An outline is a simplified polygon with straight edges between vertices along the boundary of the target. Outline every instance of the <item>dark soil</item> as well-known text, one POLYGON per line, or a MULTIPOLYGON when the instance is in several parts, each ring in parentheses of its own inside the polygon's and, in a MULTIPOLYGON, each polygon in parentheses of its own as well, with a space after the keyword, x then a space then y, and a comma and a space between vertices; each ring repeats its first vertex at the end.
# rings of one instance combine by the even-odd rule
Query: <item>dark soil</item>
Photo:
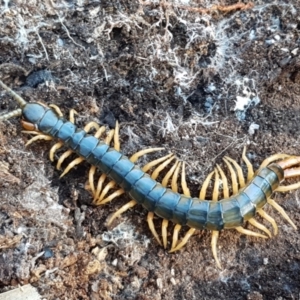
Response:
MULTIPOLYGON (((205 14, 187 9, 193 7, 204 8, 201 1, 176 1, 177 6, 151 1, 144 3, 137 0, 93 1, 0 1, 0 78, 26 100, 57 104, 66 115, 72 107, 78 112, 77 123, 81 126, 92 120, 112 128, 116 120, 120 122, 122 152, 129 155, 141 149, 152 147, 163 147, 187 163, 187 178, 189 187, 196 194, 207 175, 226 154, 241 163, 242 147, 247 146, 248 156, 256 169, 266 157, 276 153, 300 154, 300 58, 300 1, 256 1, 254 8, 225 12, 214 10, 205 14)), ((268 205, 265 210, 276 219, 279 229, 278 236, 265 240, 242 235, 234 230, 221 232, 218 245, 223 270, 217 268, 210 249, 211 234, 207 232, 196 233, 182 251, 172 254, 161 248, 150 233, 146 221, 147 212, 140 207, 135 207, 121 216, 110 229, 106 227, 106 219, 130 198, 123 196, 105 206, 95 207, 91 205, 91 195, 85 188, 89 166, 83 163, 62 178, 48 158, 49 142, 40 141, 26 148, 27 135, 22 134, 19 119, 13 118, 0 124, 0 293, 30 281, 46 299, 298 299, 300 292, 300 244, 299 231, 294 229, 268 205)), ((298 227, 300 226, 299 190, 284 194, 275 193, 274 198, 285 210, 298 227)), ((13 110, 16 106, 7 93, 0 91, 0 113, 13 110)), ((140 166, 161 154, 147 156, 139 161, 140 166)), ((206 1, 208 9, 219 2, 212 0, 206 1)), ((221 5, 232 5, 236 1, 226 0, 221 5)), ((158 230, 162 221, 155 219, 158 230)), ((258 231, 246 223, 247 228, 258 231)), ((172 233, 170 224, 169 241, 172 233)), ((268 227, 272 226, 260 219, 268 227)))

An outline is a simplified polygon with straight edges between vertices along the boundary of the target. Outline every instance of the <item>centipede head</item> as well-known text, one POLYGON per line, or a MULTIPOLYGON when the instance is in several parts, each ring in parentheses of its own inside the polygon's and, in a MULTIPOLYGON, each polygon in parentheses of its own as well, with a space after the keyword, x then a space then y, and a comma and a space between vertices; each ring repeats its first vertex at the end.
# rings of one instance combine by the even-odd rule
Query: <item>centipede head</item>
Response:
POLYGON ((45 112, 50 109, 46 106, 40 103, 28 103, 23 107, 22 112, 22 118, 21 122, 22 126, 25 130, 37 130, 37 124, 39 120, 41 120, 45 113, 45 112))
POLYGON ((36 124, 42 117, 45 113, 45 112, 48 108, 42 104, 38 103, 29 103, 26 101, 20 96, 12 90, 0 80, 0 86, 7 91, 20 106, 20 108, 16 109, 1 116, 0 117, 0 121, 9 119, 10 118, 18 116, 22 116, 24 118, 21 122, 24 129, 29 130, 36 130, 36 124))

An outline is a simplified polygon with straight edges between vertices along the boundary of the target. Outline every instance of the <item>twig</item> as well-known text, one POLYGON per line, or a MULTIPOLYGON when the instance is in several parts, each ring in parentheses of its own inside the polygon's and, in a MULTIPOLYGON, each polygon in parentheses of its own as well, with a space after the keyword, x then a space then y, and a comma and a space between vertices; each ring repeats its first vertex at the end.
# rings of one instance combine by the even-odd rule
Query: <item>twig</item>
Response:
MULTIPOLYGON (((170 7, 177 8, 189 11, 196 12, 204 14, 209 14, 216 11, 225 12, 229 12, 237 10, 245 10, 250 9, 254 7, 254 3, 250 2, 246 4, 239 2, 235 4, 225 6, 221 5, 214 5, 210 8, 200 8, 192 7, 184 5, 178 5, 170 3, 163 1, 164 2, 159 4, 164 8, 168 8, 170 7)), ((144 6, 154 5, 153 4, 153 3, 149 1, 144 1, 140 0, 140 3, 144 6)))
POLYGON ((84 46, 81 45, 76 42, 75 41, 70 35, 68 28, 64 25, 63 20, 60 16, 59 14, 58 17, 61 24, 65 31, 66 31, 67 35, 72 42, 76 45, 80 47, 85 50, 86 50, 84 46))

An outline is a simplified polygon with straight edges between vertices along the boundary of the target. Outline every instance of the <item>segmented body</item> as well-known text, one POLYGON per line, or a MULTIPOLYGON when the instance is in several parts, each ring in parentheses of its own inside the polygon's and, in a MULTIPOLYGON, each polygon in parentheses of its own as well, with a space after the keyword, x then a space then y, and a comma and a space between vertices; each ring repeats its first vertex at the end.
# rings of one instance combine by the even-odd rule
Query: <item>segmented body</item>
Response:
POLYGON ((55 110, 37 103, 28 103, 22 109, 22 114, 25 120, 35 125, 36 130, 64 142, 64 144, 92 165, 96 166, 103 173, 113 180, 138 203, 149 211, 153 212, 160 217, 164 219, 170 220, 176 224, 186 225, 192 228, 201 229, 206 229, 218 231, 229 228, 234 228, 242 225, 244 221, 252 218, 255 214, 257 210, 262 208, 267 202, 267 200, 279 185, 284 178, 284 171, 279 164, 272 164, 264 168, 237 194, 229 198, 214 202, 185 196, 164 187, 159 183, 154 180, 128 159, 128 158, 95 137, 86 133, 86 132, 57 114, 55 110))

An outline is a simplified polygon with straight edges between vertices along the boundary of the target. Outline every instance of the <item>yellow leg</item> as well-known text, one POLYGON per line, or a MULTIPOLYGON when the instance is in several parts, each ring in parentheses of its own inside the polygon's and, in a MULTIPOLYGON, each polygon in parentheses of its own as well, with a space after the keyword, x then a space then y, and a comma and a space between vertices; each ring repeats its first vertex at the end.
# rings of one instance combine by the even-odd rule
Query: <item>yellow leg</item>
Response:
POLYGON ((184 195, 188 197, 190 197, 191 196, 190 191, 187 185, 186 180, 185 163, 184 161, 182 166, 181 181, 181 185, 183 192, 184 195))
POLYGON ((236 174, 232 166, 229 161, 225 158, 223 158, 223 160, 228 168, 230 173, 231 178, 232 190, 232 194, 234 195, 238 193, 238 183, 236 174))
POLYGON ((214 173, 216 172, 214 171, 213 171, 206 177, 205 181, 204 181, 199 194, 199 199, 204 200, 205 200, 208 186, 214 173))
POLYGON ((102 200, 100 201, 102 202, 97 202, 96 205, 103 205, 109 202, 110 202, 117 197, 118 197, 126 192, 122 189, 119 189, 117 190, 107 197, 102 200))
POLYGON ((163 219, 162 224, 162 232, 163 246, 165 250, 167 247, 167 229, 169 221, 165 219, 163 219))
POLYGON ((229 192, 228 181, 225 174, 218 164, 217 165, 217 169, 221 176, 221 178, 223 185, 223 194, 224 198, 228 198, 229 196, 229 192))
POLYGON ((267 220, 267 221, 271 223, 272 227, 273 227, 274 235, 277 235, 278 233, 278 227, 274 219, 269 215, 262 209, 260 209, 259 211, 258 209, 258 214, 263 218, 267 220))
POLYGON ((214 201, 214 202, 218 201, 219 193, 219 183, 220 185, 219 177, 220 179, 219 173, 216 167, 215 169, 215 174, 214 172, 215 176, 214 185, 212 197, 212 201, 214 201))
POLYGON ((57 105, 54 104, 50 104, 49 107, 53 108, 56 113, 57 113, 59 117, 63 117, 63 115, 60 109, 57 105))
MULTIPOLYGON (((151 177, 154 179, 155 179, 159 176, 160 172, 168 166, 171 162, 172 161, 177 158, 174 157, 176 156, 171 156, 171 157, 159 165, 152 173, 151 177)), ((144 168, 143 169, 144 171, 144 168)))
POLYGON ((251 219, 249 219, 248 222, 253 226, 263 231, 271 238, 272 236, 270 231, 262 224, 257 221, 253 218, 251 219))
POLYGON ((249 160, 248 159, 246 155, 246 147, 244 147, 243 151, 242 158, 245 163, 247 167, 248 172, 247 173, 247 182, 249 182, 254 176, 253 166, 249 160))
POLYGON ((90 133, 90 130, 94 128, 95 129, 98 131, 100 127, 96 122, 93 121, 89 122, 89 123, 85 125, 84 130, 85 131, 88 133, 89 131, 90 133))
POLYGON ((175 248, 176 250, 176 246, 178 242, 178 236, 182 226, 180 224, 176 224, 173 231, 172 244, 170 252, 172 252, 176 251, 175 248))
POLYGON ((74 124, 75 122, 75 115, 77 115, 77 113, 75 109, 71 109, 69 112, 69 121, 74 124))
POLYGON ((181 166, 181 163, 179 162, 176 167, 174 173, 172 177, 171 183, 171 187, 172 191, 177 192, 178 192, 178 185, 177 183, 179 175, 179 171, 181 166))
POLYGON ((110 130, 106 137, 104 141, 107 145, 110 145, 112 140, 113 140, 114 134, 115 134, 115 130, 113 129, 111 130, 110 130))
POLYGON ((95 196, 95 192, 94 177, 96 171, 96 167, 95 166, 91 166, 91 168, 90 168, 88 177, 89 187, 91 191, 93 196, 95 196))
MULTIPOLYGON (((179 163, 179 161, 176 161, 175 163, 167 173, 164 177, 162 181, 162 185, 165 187, 169 186, 168 185, 168 183, 171 177, 179 163)), ((150 176, 154 179, 156 179, 152 177, 154 176, 150 176)))
POLYGON ((269 238, 268 237, 259 233, 249 230, 246 229, 240 226, 235 228, 238 232, 239 232, 243 234, 255 237, 265 238, 269 238))
POLYGON ((268 199, 267 202, 282 215, 283 218, 296 230, 297 230, 297 227, 296 226, 286 213, 284 209, 277 203, 272 199, 268 199))
POLYGON ((164 150, 164 148, 148 148, 150 149, 145 149, 138 152, 134 154, 130 157, 130 161, 134 163, 142 156, 146 154, 151 153, 157 151, 164 150))
POLYGON ((106 130, 105 126, 103 126, 99 128, 95 134, 94 137, 99 139, 105 132, 106 130))
POLYGON ((56 170, 60 170, 61 168, 61 166, 64 160, 72 154, 73 152, 72 150, 68 150, 66 151, 62 154, 57 162, 56 168, 58 169, 56 170))
POLYGON ((29 145, 38 140, 42 140, 51 141, 53 138, 50 136, 42 134, 39 134, 29 140, 25 145, 25 147, 29 146, 29 145))
POLYGON ((112 223, 114 219, 118 217, 123 213, 136 205, 138 203, 134 200, 132 200, 130 201, 124 205, 113 214, 110 218, 107 223, 108 225, 108 226, 112 223))
POLYGON ((159 237, 155 229, 154 223, 153 222, 154 214, 153 212, 149 212, 147 218, 148 225, 150 230, 152 234, 155 238, 159 244, 160 245, 162 246, 162 242, 161 242, 159 237))
POLYGON ((240 185, 240 188, 243 188, 245 185, 245 181, 242 169, 238 163, 236 161, 229 157, 225 156, 225 160, 226 159, 233 164, 237 172, 239 185, 240 185))
POLYGON ((212 253, 217 265, 219 269, 222 269, 220 261, 218 257, 217 248, 217 243, 219 235, 219 231, 212 231, 211 244, 212 253))
POLYGON ((107 184, 106 185, 102 191, 98 199, 96 200, 99 201, 100 204, 102 204, 102 201, 106 195, 109 191, 109 190, 113 188, 116 184, 114 181, 111 181, 107 184))
POLYGON ((144 172, 148 172, 151 168, 155 166, 169 158, 173 157, 175 156, 171 153, 167 155, 158 159, 152 161, 146 164, 142 169, 144 172))
POLYGON ((49 152, 49 158, 52 163, 54 160, 54 156, 56 151, 62 147, 63 147, 64 143, 62 142, 57 142, 59 143, 55 143, 51 148, 49 152))
POLYGON ((79 164, 84 161, 84 158, 80 157, 77 158, 73 160, 73 161, 69 163, 67 167, 64 171, 60 176, 61 179, 65 174, 66 174, 75 166, 79 164))
MULTIPOLYGON (((172 253, 179 250, 186 245, 186 244, 192 235, 195 233, 196 229, 194 228, 190 228, 183 238, 180 243, 177 244, 175 248, 173 248, 168 252, 172 253)), ((173 236, 174 238, 174 235, 173 236)))
POLYGON ((94 202, 96 202, 96 201, 99 197, 102 190, 103 185, 106 178, 106 174, 102 174, 99 178, 98 180, 97 187, 97 188, 94 195, 94 202))
POLYGON ((119 124, 117 120, 115 127, 114 135, 113 140, 114 138, 114 148, 116 151, 120 151, 120 147, 119 132, 119 124))

